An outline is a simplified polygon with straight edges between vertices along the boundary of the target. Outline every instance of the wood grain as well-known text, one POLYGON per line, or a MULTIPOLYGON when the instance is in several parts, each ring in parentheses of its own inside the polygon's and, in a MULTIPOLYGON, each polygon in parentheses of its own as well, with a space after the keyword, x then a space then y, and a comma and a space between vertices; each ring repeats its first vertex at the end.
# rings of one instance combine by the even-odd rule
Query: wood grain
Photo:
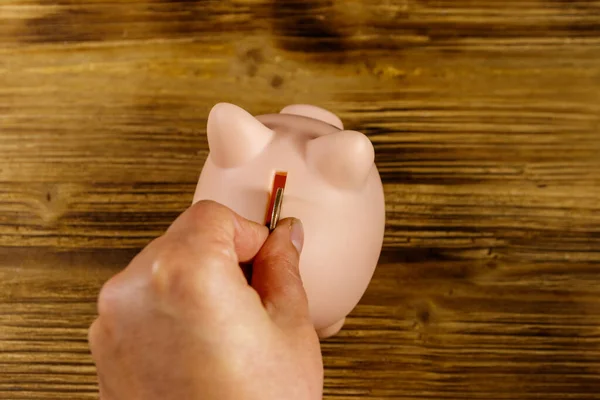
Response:
POLYGON ((94 316, 98 288, 189 205, 207 150, 205 131, 207 112, 218 101, 234 102, 254 113, 272 112, 292 103, 314 103, 340 114, 349 128, 364 131, 373 141, 386 192, 388 222, 383 255, 371 286, 340 335, 323 343, 326 371, 326 399, 600 399, 600 1, 534 0, 391 0, 269 1, 265 0, 181 1, 152 0, 106 1, 3 0, 0 4, 0 399, 97 399, 96 377, 86 343, 86 331, 94 316))

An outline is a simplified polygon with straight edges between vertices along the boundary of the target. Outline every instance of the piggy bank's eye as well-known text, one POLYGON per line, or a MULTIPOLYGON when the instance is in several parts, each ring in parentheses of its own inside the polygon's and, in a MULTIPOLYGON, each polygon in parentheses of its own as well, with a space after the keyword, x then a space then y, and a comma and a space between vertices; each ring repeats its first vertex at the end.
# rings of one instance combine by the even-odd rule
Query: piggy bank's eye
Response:
POLYGON ((247 163, 263 151, 269 144, 274 136, 274 132, 259 121, 253 116, 241 108, 229 103, 221 103, 212 108, 208 118, 207 133, 210 151, 210 156, 214 163, 224 168, 233 168, 247 163))

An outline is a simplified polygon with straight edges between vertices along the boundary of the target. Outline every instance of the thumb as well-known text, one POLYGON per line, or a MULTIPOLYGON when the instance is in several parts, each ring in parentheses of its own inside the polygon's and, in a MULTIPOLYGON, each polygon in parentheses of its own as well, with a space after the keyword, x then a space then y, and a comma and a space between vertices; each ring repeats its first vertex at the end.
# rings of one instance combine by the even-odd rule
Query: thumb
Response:
POLYGON ((259 294, 265 307, 275 322, 281 325, 294 325, 303 324, 309 321, 308 300, 301 280, 299 268, 299 260, 304 242, 304 232, 301 220, 290 218, 281 221, 276 228, 270 235, 255 258, 253 266, 252 286, 259 294))

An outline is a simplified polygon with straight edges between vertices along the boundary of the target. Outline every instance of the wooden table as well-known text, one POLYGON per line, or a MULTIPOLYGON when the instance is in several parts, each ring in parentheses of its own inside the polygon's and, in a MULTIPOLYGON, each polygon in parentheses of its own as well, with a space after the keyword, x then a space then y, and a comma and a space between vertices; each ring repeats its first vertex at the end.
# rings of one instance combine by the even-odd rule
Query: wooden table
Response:
POLYGON ((95 315, 95 300, 100 286, 188 206, 207 151, 205 132, 207 112, 218 101, 234 102, 256 114, 277 111, 286 104, 310 102, 337 112, 350 128, 364 131, 373 140, 386 190, 388 221, 384 252, 372 284, 340 335, 323 343, 327 399, 600 399, 600 1, 538 0, 378 0, 107 1, 3 0, 0 4, 0 399, 97 399, 95 371, 88 352, 85 332, 95 315))

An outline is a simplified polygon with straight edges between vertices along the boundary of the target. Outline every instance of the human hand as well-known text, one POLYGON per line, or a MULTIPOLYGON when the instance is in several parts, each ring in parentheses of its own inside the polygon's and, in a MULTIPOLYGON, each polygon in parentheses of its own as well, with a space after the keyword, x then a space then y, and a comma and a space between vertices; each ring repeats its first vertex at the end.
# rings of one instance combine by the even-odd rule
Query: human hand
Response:
POLYGON ((129 266, 106 283, 100 293, 98 301, 99 318, 92 324, 89 333, 90 348, 97 367, 101 400, 213 400, 283 400, 316 400, 322 398, 323 368, 319 341, 309 317, 308 303, 298 270, 299 252, 303 242, 302 224, 294 219, 283 220, 270 236, 267 228, 244 219, 227 208, 214 202, 203 201, 192 206, 175 221, 165 234, 152 242, 132 260, 129 266), (252 281, 250 286, 238 264, 253 261, 252 281))

